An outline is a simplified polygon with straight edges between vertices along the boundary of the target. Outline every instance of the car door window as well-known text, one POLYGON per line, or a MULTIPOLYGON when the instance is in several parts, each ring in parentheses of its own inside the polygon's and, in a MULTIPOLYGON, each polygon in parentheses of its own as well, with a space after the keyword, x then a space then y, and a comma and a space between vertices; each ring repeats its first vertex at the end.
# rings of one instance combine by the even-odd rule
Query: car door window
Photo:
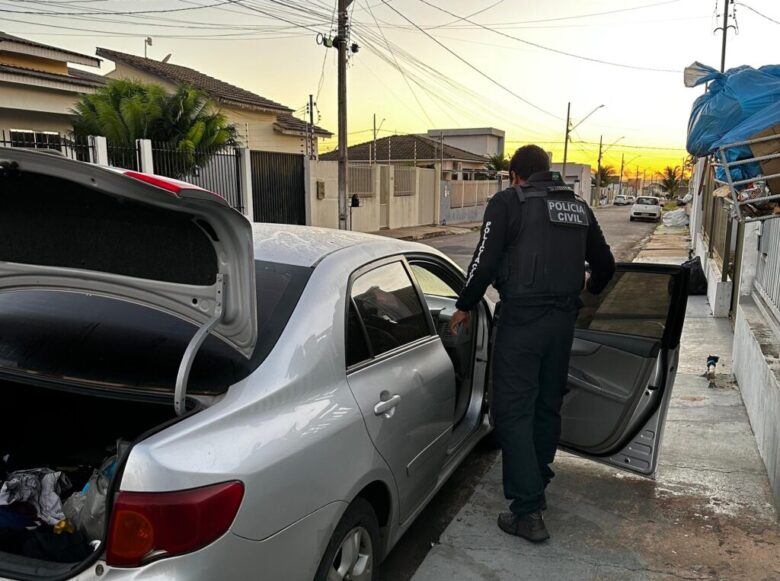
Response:
POLYGON ((581 309, 577 322, 577 329, 615 333, 657 339, 663 339, 672 300, 673 280, 671 275, 659 273, 635 272, 628 271, 617 273, 607 288, 598 297, 586 293, 582 296, 586 306, 581 309))
POLYGON ((351 296, 364 325, 372 353, 376 356, 431 334, 428 324, 418 293, 401 262, 394 262, 374 269, 360 276, 353 282, 351 296))
POLYGON ((412 264, 411 269, 423 293, 422 294, 454 299, 458 299, 458 294, 448 283, 425 267, 417 264, 412 264))
POLYGON ((348 312, 346 349, 346 363, 348 367, 358 364, 369 359, 371 355, 361 321, 360 320, 354 302, 350 300, 348 312))

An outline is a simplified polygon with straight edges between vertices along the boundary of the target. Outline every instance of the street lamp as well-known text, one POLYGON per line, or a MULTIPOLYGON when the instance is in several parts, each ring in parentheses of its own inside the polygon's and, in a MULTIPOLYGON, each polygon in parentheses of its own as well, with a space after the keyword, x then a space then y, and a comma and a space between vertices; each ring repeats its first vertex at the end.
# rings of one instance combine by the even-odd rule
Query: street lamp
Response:
POLYGON ((571 107, 571 103, 569 101, 567 109, 567 116, 565 137, 564 150, 564 155, 562 171, 562 176, 565 182, 566 176, 568 150, 568 146, 570 139, 570 134, 586 120, 597 111, 605 106, 604 104, 597 106, 573 127, 571 127, 570 111, 571 107))

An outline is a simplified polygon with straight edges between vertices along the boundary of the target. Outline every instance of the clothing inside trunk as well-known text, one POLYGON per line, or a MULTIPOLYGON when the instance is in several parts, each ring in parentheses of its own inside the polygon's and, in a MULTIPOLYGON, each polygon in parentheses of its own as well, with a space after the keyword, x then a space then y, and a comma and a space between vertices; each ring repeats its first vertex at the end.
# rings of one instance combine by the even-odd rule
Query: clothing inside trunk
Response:
MULTIPOLYGON (((0 393, 3 403, 0 413, 0 485, 24 482, 28 490, 37 486, 34 476, 52 471, 62 476, 46 476, 57 482, 54 490, 64 506, 71 495, 84 495, 85 484, 95 487, 94 473, 102 471, 106 475, 102 484, 110 483, 116 468, 111 458, 116 455, 118 441, 124 442, 123 449, 148 430, 175 418, 172 401, 142 402, 103 397, 0 380, 0 393)), ((76 563, 91 555, 94 549, 89 543, 101 539, 95 534, 76 526, 67 531, 67 524, 55 524, 49 513, 40 510, 35 501, 14 501, 2 506, 3 494, 0 488, 0 577, 4 570, 17 571, 24 565, 25 570, 40 569, 40 562, 76 563)), ((48 501, 52 499, 52 492, 47 490, 48 501)))

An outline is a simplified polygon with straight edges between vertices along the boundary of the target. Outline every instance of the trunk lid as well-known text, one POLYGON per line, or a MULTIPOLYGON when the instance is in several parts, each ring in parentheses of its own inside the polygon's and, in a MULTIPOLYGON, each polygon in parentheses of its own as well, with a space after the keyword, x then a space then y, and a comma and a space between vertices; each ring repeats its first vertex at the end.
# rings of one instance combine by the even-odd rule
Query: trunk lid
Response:
POLYGON ((209 331, 249 359, 257 340, 257 323, 253 245, 251 224, 218 195, 176 180, 74 161, 57 155, 18 149, 0 148, 0 292, 32 290, 54 290, 93 294, 132 302, 167 312, 209 331))

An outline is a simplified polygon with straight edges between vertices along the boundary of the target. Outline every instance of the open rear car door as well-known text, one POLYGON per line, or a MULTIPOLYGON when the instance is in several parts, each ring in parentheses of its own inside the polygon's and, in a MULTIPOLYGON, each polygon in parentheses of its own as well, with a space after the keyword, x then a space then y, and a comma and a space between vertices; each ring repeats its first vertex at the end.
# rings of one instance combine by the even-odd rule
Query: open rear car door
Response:
MULTIPOLYGON (((251 356, 256 342, 257 326, 253 243, 251 225, 220 196, 186 183, 162 177, 82 163, 52 154, 19 149, 0 148, 0 292, 23 292, 27 290, 47 290, 93 294, 127 301, 163 311, 195 324, 198 328, 185 353, 178 374, 174 402, 178 413, 182 413, 189 370, 200 345, 211 332, 247 358, 251 356)), ((23 377, 29 370, 3 370, 23 377)))
POLYGON ((618 265, 617 274, 599 297, 587 294, 582 298, 586 303, 578 318, 569 372, 569 390, 562 408, 561 448, 615 467, 648 476, 656 471, 664 424, 677 368, 680 341, 687 303, 688 271, 681 267, 632 263, 618 265))

